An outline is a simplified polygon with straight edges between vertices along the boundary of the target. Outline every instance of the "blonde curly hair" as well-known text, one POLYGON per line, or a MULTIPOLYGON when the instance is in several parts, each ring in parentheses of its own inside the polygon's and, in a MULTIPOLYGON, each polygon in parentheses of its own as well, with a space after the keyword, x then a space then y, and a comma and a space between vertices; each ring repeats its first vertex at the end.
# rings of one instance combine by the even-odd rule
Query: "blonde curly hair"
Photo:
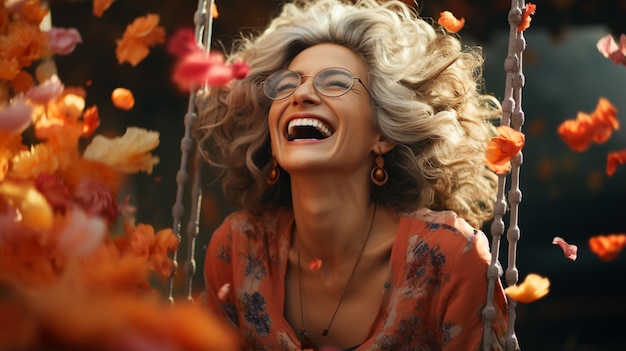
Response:
POLYGON ((321 43, 335 43, 349 48, 362 58, 367 67, 371 93, 374 125, 389 140, 398 145, 384 156, 389 182, 381 187, 372 184, 372 197, 381 204, 400 213, 427 207, 434 210, 453 210, 477 229, 492 216, 497 182, 496 176, 484 166, 485 147, 493 134, 493 127, 488 121, 501 118, 500 104, 494 97, 482 93, 482 53, 479 47, 462 48, 459 38, 437 25, 420 18, 416 11, 399 1, 358 0, 354 3, 338 0, 297 1, 284 5, 280 14, 257 36, 242 37, 235 42, 228 61, 242 60, 251 67, 248 77, 225 87, 213 88, 209 94, 198 99, 199 117, 195 133, 208 162, 217 168, 223 183, 223 190, 228 201, 256 213, 273 206, 291 206, 290 176, 283 171, 278 184, 270 187, 266 181, 272 162, 267 116, 272 101, 263 94, 261 83, 268 75, 287 66, 296 55, 305 49, 321 43))

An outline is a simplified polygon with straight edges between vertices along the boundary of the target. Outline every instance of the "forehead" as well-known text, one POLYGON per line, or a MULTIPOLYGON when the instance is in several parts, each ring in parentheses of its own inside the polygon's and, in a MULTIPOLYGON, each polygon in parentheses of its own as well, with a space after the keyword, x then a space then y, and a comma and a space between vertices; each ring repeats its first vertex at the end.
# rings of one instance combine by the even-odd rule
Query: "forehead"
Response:
POLYGON ((365 65, 360 57, 351 50, 341 45, 327 43, 325 44, 319 44, 308 48, 299 53, 291 62, 287 69, 299 72, 302 74, 315 74, 323 69, 331 67, 340 67, 348 70, 358 77, 366 79, 367 74, 365 65))

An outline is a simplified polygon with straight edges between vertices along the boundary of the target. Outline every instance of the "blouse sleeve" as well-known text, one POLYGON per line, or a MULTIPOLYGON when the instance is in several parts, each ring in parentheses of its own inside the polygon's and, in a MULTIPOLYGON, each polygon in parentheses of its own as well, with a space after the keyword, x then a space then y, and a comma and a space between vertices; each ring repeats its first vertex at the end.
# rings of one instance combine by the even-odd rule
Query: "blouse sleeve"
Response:
MULTIPOLYGON (((442 286, 442 290, 437 301, 438 307, 434 310, 441 311, 442 315, 440 320, 441 324, 438 337, 443 351, 460 350, 482 350, 483 329, 482 310, 485 306, 488 286, 487 271, 491 259, 487 237, 481 232, 475 230, 473 236, 468 237, 468 245, 461 248, 455 258, 450 273, 449 281, 442 286)), ((494 306, 496 310, 496 316, 492 324, 492 331, 496 336, 491 350, 502 350, 500 343, 506 332, 507 325, 506 316, 506 299, 499 279, 495 286, 494 306)))
POLYGON ((237 325, 235 309, 234 305, 235 301, 233 282, 233 259, 232 255, 233 237, 231 222, 229 217, 217 228, 210 240, 208 248, 205 256, 204 267, 204 275, 206 287, 206 302, 210 310, 220 316, 228 318, 233 324, 237 325))

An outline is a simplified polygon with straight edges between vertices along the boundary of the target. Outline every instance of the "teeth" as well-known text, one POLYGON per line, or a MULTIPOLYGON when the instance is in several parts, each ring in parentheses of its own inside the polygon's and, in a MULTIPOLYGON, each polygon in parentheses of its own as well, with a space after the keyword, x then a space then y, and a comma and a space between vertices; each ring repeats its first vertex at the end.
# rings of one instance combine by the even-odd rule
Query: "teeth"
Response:
POLYGON ((290 121, 288 125, 288 134, 293 136, 295 127, 304 126, 312 127, 317 129, 324 137, 331 137, 332 133, 329 127, 324 123, 319 120, 311 118, 302 118, 300 119, 295 119, 290 121))

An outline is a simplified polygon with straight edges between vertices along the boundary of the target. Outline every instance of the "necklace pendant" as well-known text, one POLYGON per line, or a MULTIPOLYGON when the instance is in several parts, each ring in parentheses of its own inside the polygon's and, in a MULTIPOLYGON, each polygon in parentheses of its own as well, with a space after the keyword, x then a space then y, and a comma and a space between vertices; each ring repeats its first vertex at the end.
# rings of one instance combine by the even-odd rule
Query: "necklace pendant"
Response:
POLYGON ((300 346, 301 350, 307 349, 311 349, 317 351, 319 347, 315 344, 313 342, 308 336, 305 330, 303 329, 302 328, 299 334, 299 340, 301 344, 300 346))

